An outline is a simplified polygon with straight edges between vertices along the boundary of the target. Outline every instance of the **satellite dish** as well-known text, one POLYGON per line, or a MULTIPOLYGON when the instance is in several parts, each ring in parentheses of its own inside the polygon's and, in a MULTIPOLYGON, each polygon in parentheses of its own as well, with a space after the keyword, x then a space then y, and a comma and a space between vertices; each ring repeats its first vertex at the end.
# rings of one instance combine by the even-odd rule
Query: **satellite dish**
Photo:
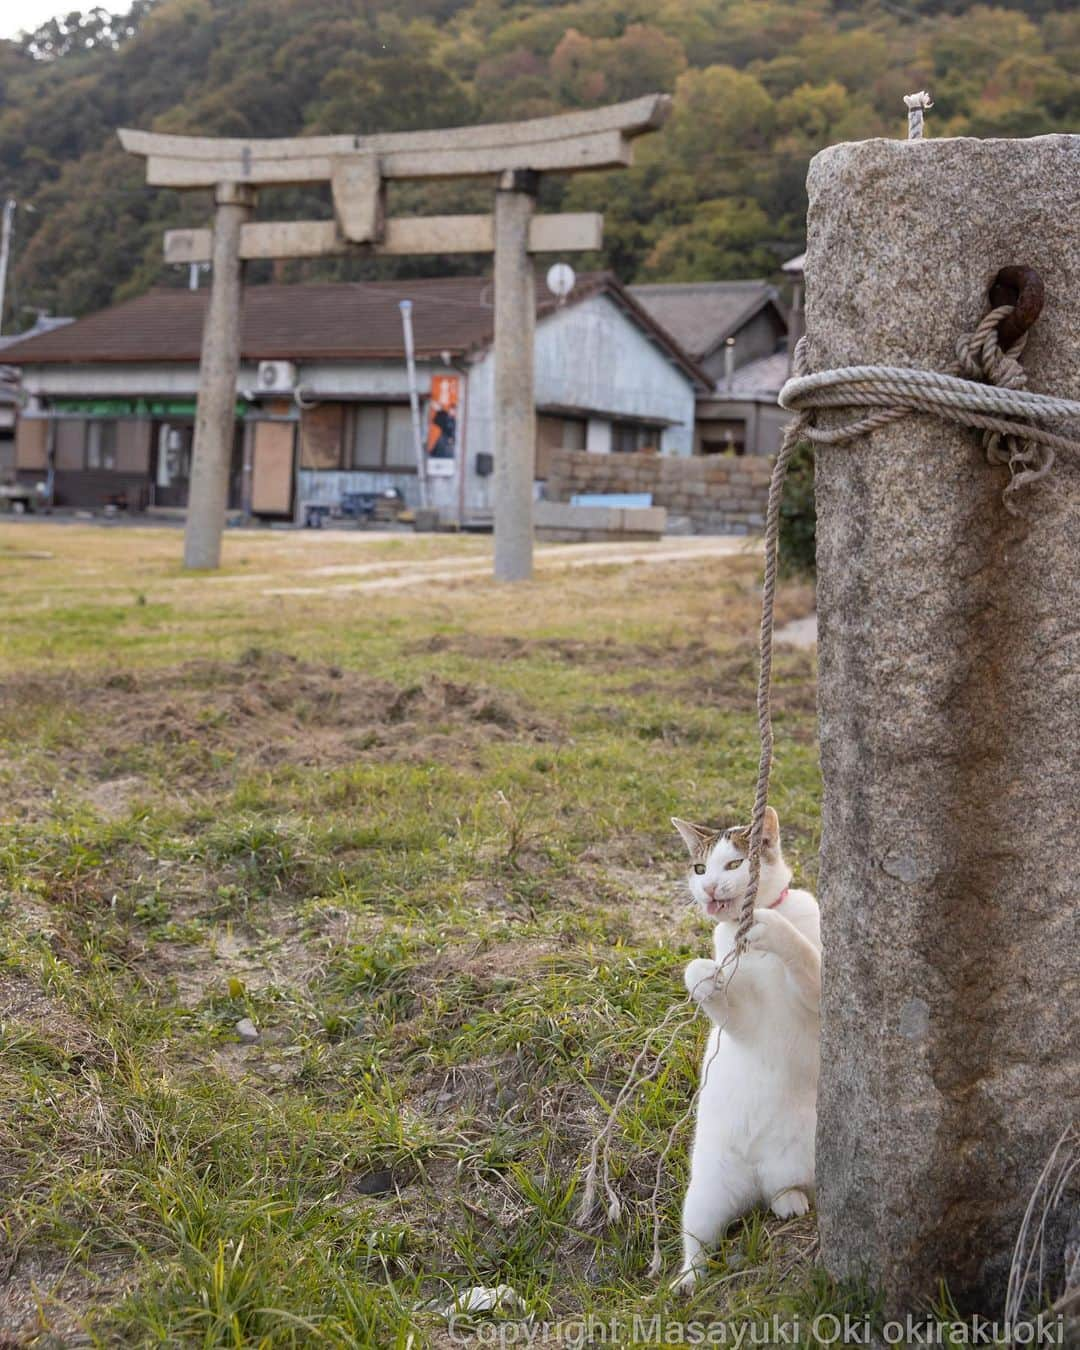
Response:
POLYGON ((547 271, 546 282, 549 291, 561 301, 567 297, 574 287, 576 280, 576 276, 572 267, 564 263, 556 263, 547 271))

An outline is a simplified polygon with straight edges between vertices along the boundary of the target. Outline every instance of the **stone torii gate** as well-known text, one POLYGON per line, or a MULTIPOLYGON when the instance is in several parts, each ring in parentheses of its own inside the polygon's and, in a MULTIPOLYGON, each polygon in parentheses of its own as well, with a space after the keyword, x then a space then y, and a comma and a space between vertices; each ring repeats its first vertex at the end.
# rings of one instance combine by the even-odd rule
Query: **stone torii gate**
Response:
POLYGON ((219 566, 226 507, 239 354, 242 261, 259 258, 495 252, 495 577, 506 582, 530 577, 532 569, 532 491, 535 451, 534 364, 535 295, 529 253, 598 249, 602 240, 602 216, 594 213, 534 215, 540 174, 625 167, 631 163, 633 138, 661 127, 671 109, 668 95, 649 95, 620 105, 520 122, 368 136, 340 135, 290 139, 250 140, 174 136, 127 129, 118 132, 124 149, 146 157, 149 186, 215 190, 214 230, 173 230, 165 234, 165 259, 171 263, 213 262, 212 279, 201 355, 199 392, 184 553, 186 568, 207 569, 219 566), (493 177, 496 187, 493 216, 386 217, 384 205, 387 180, 493 177), (330 182, 336 216, 332 221, 256 222, 251 219, 259 187, 330 182))

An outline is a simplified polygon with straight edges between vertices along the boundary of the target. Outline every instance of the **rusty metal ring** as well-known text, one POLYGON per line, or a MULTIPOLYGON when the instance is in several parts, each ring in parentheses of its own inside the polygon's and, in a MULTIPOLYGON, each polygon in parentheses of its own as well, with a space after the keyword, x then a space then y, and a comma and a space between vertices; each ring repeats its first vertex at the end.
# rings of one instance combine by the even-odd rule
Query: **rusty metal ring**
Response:
POLYGON ((1041 276, 1033 268, 1026 266, 1007 266, 999 271, 989 289, 989 300, 994 307, 1008 304, 1013 306, 1013 313, 1005 317, 999 326, 999 340, 1002 350, 1008 350, 1038 319, 1044 303, 1045 289, 1041 276))

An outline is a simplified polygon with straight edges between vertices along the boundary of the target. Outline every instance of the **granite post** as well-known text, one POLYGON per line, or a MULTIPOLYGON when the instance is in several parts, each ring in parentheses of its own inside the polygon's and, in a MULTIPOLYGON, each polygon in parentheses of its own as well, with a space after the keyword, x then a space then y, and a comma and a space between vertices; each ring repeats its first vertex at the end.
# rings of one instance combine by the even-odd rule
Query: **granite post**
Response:
POLYGON ((236 385, 240 359, 242 268, 240 243, 241 230, 254 205, 254 190, 246 186, 225 183, 218 185, 213 240, 211 287, 202 340, 197 408, 184 545, 184 566, 188 569, 211 569, 219 567, 228 498, 229 476, 235 432, 236 385))
MULTIPOLYGON (((1013 1244, 1040 1170, 1067 1124, 1080 1119, 1080 889, 1077 860, 1080 763, 1080 465, 1061 455, 1049 478, 1019 495, 1024 518, 1009 515, 1001 503, 1008 470, 987 465, 977 434, 928 415, 913 415, 849 444, 817 449, 817 536, 821 738, 824 793, 820 886, 825 949, 818 1141, 819 1212, 824 1261, 835 1276, 868 1275, 893 1313, 924 1310, 943 1278, 961 1311, 1001 1314, 1013 1244)), ((1025 263, 1042 274, 1047 301, 1023 357, 1031 389, 1080 399, 1080 136, 1049 136, 1025 140, 870 141, 833 147, 814 158, 809 175, 807 325, 810 369, 877 363, 944 369, 954 357, 954 342, 986 312, 988 286, 1001 266, 1025 263)), ((1061 1267, 1064 1231, 1079 1205, 1075 1191, 1046 1233, 1050 1288, 1061 1267)), ((847 420, 848 413, 825 413, 821 425, 847 420)))

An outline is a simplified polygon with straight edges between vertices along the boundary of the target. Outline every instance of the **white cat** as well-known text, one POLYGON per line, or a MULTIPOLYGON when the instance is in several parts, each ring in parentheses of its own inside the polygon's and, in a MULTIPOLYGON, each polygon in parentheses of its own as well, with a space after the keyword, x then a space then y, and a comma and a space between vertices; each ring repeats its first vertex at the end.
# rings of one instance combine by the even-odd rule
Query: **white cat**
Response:
POLYGON ((814 1157, 818 1074, 821 948, 818 904, 808 891, 789 888, 792 874, 781 853, 778 817, 770 806, 766 814, 758 896, 746 953, 720 967, 732 952, 742 899, 748 884, 748 828, 721 830, 673 819, 692 856, 688 876, 692 898, 717 924, 714 937, 715 960, 694 959, 684 971, 688 992, 714 1024, 705 1052, 691 1167, 682 1220, 684 1256, 677 1287, 692 1289, 707 1262, 706 1249, 721 1237, 731 1222, 758 1204, 768 1204, 781 1219, 806 1212, 814 1196, 814 1157))

